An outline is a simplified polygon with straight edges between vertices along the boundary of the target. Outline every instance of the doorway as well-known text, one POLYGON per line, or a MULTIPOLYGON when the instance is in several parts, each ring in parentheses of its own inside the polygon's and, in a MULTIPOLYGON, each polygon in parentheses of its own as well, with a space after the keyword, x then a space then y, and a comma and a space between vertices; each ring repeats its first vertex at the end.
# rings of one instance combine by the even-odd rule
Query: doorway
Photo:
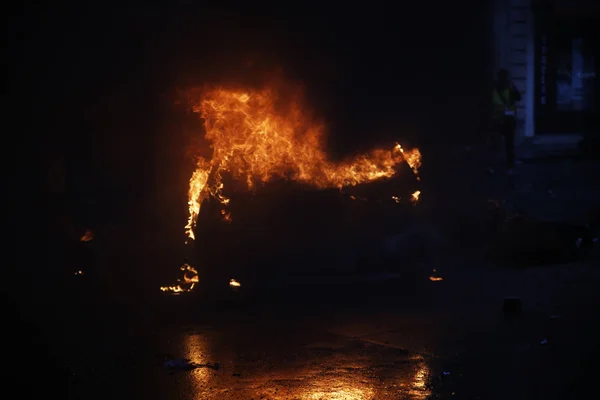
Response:
POLYGON ((575 17, 567 18, 563 17, 559 18, 547 12, 536 15, 536 58, 535 102, 536 134, 583 134, 590 125, 598 107, 596 95, 598 64, 597 48, 599 35, 596 28, 589 21, 575 17))

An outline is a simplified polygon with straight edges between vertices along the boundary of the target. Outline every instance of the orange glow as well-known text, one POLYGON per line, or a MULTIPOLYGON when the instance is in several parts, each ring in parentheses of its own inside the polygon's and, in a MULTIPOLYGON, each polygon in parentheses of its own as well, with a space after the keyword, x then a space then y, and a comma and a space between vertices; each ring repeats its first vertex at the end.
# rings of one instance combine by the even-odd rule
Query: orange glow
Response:
POLYGON ((427 387, 427 383, 429 376, 429 367, 424 363, 419 366, 411 383, 411 386, 408 394, 409 394, 411 399, 425 399, 430 398, 431 392, 427 387))
POLYGON ((429 279, 431 281, 442 281, 443 279, 442 277, 430 276, 429 279))
POLYGON ((412 199, 410 199, 414 202, 418 202, 418 201, 421 193, 422 192, 418 190, 416 191, 412 194, 412 199))
POLYGON ((363 400, 374 399, 373 395, 374 391, 366 385, 355 382, 344 382, 340 384, 337 382, 329 380, 326 385, 324 384, 318 389, 312 392, 305 394, 301 399, 312 400, 319 400, 323 399, 334 400, 363 400))
POLYGON ((229 283, 230 286, 235 287, 239 287, 242 285, 239 282, 234 279, 231 279, 229 283))
POLYGON ((197 270, 185 262, 180 268, 184 273, 183 279, 178 279, 179 283, 175 285, 169 286, 160 287, 161 291, 170 293, 177 294, 185 292, 190 291, 194 288, 195 284, 199 282, 199 279, 197 270))
MULTIPOLYGON (((285 101, 276 87, 267 87, 262 90, 232 90, 220 88, 188 92, 188 98, 192 111, 198 113, 203 120, 206 133, 205 138, 211 143, 212 155, 210 159, 198 157, 195 170, 190 180, 188 196, 189 217, 185 230, 189 238, 194 239, 194 228, 203 201, 211 196, 216 199, 225 207, 230 201, 223 193, 223 175, 227 174, 250 190, 274 178, 284 178, 312 185, 317 188, 342 188, 394 176, 400 163, 405 161, 416 175, 421 163, 421 155, 418 149, 405 150, 398 144, 388 150, 376 149, 367 154, 339 163, 329 161, 324 150, 324 130, 322 125, 313 122, 302 109, 298 96, 285 101)), ((222 214, 225 221, 231 221, 231 215, 223 209, 222 214)))
POLYGON ((88 242, 92 240, 94 236, 92 231, 90 230, 86 230, 85 233, 80 239, 81 242, 88 242))
POLYGON ((231 213, 227 211, 224 209, 221 210, 221 216, 222 214, 223 221, 227 222, 231 222, 231 213))

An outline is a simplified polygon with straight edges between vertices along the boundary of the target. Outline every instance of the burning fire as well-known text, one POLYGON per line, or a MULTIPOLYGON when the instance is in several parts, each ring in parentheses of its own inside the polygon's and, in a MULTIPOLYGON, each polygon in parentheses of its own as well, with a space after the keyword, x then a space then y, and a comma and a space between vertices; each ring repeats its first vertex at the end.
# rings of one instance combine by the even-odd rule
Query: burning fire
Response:
MULTIPOLYGON (((221 216, 227 222, 231 222, 231 214, 226 208, 230 201, 223 193, 224 185, 223 175, 227 174, 247 190, 252 190, 259 184, 267 182, 274 178, 284 178, 312 185, 317 188, 343 188, 394 176, 400 163, 405 161, 416 175, 421 164, 421 155, 418 149, 406 151, 398 144, 389 150, 376 149, 367 154, 339 163, 329 161, 324 151, 323 126, 312 122, 302 110, 298 98, 284 102, 275 87, 268 87, 259 91, 218 88, 188 93, 191 110, 199 114, 204 123, 205 139, 211 143, 212 158, 196 157, 196 168, 190 179, 188 197, 189 218, 184 230, 190 239, 195 239, 194 230, 203 200, 212 197, 222 203, 221 216)), ((191 290, 198 281, 197 271, 185 263, 181 268, 185 273, 184 280, 175 286, 161 287, 161 291, 178 293, 191 290)), ((233 279, 229 283, 231 287, 239 287, 240 283, 233 279)), ((412 194, 412 201, 418 201, 420 192, 412 194)), ((399 202, 399 197, 393 197, 395 201, 399 202)))
MULTIPOLYGON (((249 190, 276 177, 293 180, 312 185, 318 188, 342 188, 394 176, 400 163, 405 161, 416 174, 421 164, 421 154, 417 148, 406 152, 398 143, 390 150, 376 149, 365 155, 337 164, 328 160, 324 150, 322 125, 312 123, 302 110, 298 100, 283 103, 274 87, 268 87, 259 91, 231 90, 220 88, 205 90, 200 93, 190 92, 191 109, 203 118, 206 132, 205 138, 212 143, 212 159, 197 157, 196 169, 192 175, 188 195, 189 217, 185 230, 189 238, 194 239, 194 228, 203 201, 211 196, 226 206, 230 201, 223 193, 223 174, 227 172, 236 182, 240 182, 249 190)), ((226 221, 231 221, 231 216, 224 208, 221 213, 226 221)), ((412 197, 418 199, 418 193, 412 197)))
MULTIPOLYGON (((429 275, 429 280, 433 282, 438 281, 442 281, 443 279, 442 277, 435 275, 431 275, 430 277, 429 275)), ((435 269, 433 269, 433 272, 434 274, 438 271, 435 269)))
POLYGON ((421 192, 418 190, 416 191, 412 194, 412 199, 410 199, 414 202, 418 202, 421 192))
POLYGON ((226 211, 225 209, 222 209, 221 212, 222 217, 225 222, 231 222, 231 213, 226 211))
POLYGON ((197 270, 185 262, 180 268, 184 273, 183 280, 180 279, 178 280, 179 284, 173 286, 169 286, 161 287, 160 290, 164 292, 177 293, 187 292, 192 290, 197 282, 199 282, 198 274, 197 270))
POLYGON ((89 230, 86 230, 84 234, 80 239, 81 242, 88 242, 92 240, 94 236, 92 231, 88 229, 89 230))
MULTIPOLYGON (((418 190, 413 193, 412 194, 410 200, 414 203, 418 203, 421 192, 421 191, 418 190)), ((392 198, 396 203, 400 203, 402 199, 400 197, 396 196, 392 196, 392 198)))

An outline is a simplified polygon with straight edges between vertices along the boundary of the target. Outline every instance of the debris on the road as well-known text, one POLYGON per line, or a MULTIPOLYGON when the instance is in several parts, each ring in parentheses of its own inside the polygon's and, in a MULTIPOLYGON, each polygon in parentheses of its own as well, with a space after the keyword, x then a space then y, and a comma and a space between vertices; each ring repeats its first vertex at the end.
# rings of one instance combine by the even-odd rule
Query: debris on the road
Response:
POLYGON ((521 314, 523 310, 522 301, 518 298, 505 298, 504 301, 502 310, 505 316, 516 316, 521 314))
POLYGON ((175 359, 168 360, 164 362, 164 367, 175 370, 184 370, 188 371, 193 370, 198 368, 202 368, 219 369, 220 367, 219 363, 211 364, 212 363, 201 364, 192 362, 188 359, 181 358, 175 359))
POLYGON ((193 363, 188 359, 174 359, 172 360, 168 360, 164 362, 164 366, 171 369, 178 369, 189 370, 194 369, 196 368, 195 363, 193 363))
POLYGON ((548 343, 547 339, 544 338, 540 343, 540 345, 544 345, 548 343))

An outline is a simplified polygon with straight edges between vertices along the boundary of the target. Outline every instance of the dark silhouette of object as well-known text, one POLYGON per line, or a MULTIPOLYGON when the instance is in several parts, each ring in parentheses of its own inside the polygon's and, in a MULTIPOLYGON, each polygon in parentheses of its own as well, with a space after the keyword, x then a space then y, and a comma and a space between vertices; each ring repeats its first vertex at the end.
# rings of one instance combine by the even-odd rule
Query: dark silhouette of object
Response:
POLYGON ((520 267, 552 265, 571 263, 588 260, 592 256, 600 235, 600 207, 594 207, 588 213, 587 223, 582 224, 560 221, 537 221, 522 215, 509 216, 503 208, 493 209, 494 217, 498 224, 495 229, 487 254, 493 259, 504 264, 520 267))

